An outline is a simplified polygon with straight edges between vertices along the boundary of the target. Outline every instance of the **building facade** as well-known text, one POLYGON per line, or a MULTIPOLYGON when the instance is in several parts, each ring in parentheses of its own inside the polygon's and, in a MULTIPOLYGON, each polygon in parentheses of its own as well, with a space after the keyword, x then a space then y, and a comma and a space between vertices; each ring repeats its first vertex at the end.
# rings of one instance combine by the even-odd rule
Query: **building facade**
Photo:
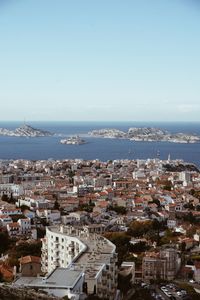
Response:
POLYGON ((86 294, 96 294, 102 298, 107 298, 111 300, 115 299, 117 288, 117 276, 118 276, 116 247, 110 241, 96 233, 91 233, 89 227, 79 227, 65 226, 51 226, 46 228, 46 236, 42 241, 42 269, 43 273, 47 273, 51 272, 58 267, 66 267, 73 266, 74 270, 79 270, 84 272, 85 277, 84 290, 86 294))
POLYGON ((167 249, 163 249, 156 253, 150 253, 146 255, 143 259, 142 268, 142 276, 144 280, 155 280, 159 279, 168 280, 174 280, 175 277, 179 269, 180 265, 180 260, 177 253, 177 250, 173 248, 165 248, 167 249))

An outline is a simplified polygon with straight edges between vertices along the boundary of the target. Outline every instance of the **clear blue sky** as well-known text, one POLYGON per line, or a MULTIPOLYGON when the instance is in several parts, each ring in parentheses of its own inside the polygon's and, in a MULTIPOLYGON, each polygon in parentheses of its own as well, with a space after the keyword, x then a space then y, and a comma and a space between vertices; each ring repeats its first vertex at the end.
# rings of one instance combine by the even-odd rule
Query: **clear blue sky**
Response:
POLYGON ((145 120, 158 121, 200 121, 200 4, 198 0, 0 0, 0 120, 65 120, 100 120, 141 121, 145 120))

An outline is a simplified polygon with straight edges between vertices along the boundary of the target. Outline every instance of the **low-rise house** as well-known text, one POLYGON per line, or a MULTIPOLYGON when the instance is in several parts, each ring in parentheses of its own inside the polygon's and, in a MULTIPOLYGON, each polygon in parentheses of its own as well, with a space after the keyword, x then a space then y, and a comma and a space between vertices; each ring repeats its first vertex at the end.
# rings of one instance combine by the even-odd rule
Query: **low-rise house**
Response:
POLYGON ((135 198, 133 201, 133 208, 138 209, 142 209, 142 210, 146 208, 147 206, 148 208, 148 201, 142 198, 135 198))
POLYGON ((127 207, 127 199, 126 198, 122 198, 116 197, 118 198, 113 198, 113 202, 118 206, 127 207))
POLYGON ((20 228, 20 234, 23 235, 27 235, 31 233, 31 223, 29 218, 24 218, 26 219, 20 219, 16 222, 19 224, 20 228))
POLYGON ((10 237, 16 237, 20 235, 20 226, 18 222, 14 222, 7 224, 7 231, 10 237))
POLYGON ((16 206, 19 207, 23 205, 25 205, 31 209, 33 210, 40 209, 52 209, 54 205, 54 203, 49 200, 46 199, 46 198, 39 196, 33 196, 29 197, 19 198, 17 202, 16 201, 16 206))
POLYGON ((180 239, 180 241, 181 243, 185 243, 185 249, 188 250, 194 247, 195 243, 195 240, 192 238, 188 238, 187 237, 180 239))
POLYGON ((21 277, 16 280, 13 284, 13 286, 18 287, 24 287, 34 289, 34 288, 42 290, 49 294, 53 295, 57 297, 62 298, 66 296, 71 299, 78 300, 80 299, 80 295, 83 293, 84 279, 84 275, 83 271, 70 269, 66 268, 59 267, 55 269, 45 277, 21 277))
POLYGON ((167 222, 167 226, 169 229, 173 229, 176 228, 177 224, 177 223, 176 219, 168 219, 167 222))
POLYGON ((75 217, 73 216, 67 215, 63 215, 65 216, 61 216, 61 223, 65 225, 67 225, 71 224, 72 225, 76 223, 77 222, 75 217))
POLYGON ((28 255, 30 256, 25 256, 19 259, 20 265, 20 270, 21 276, 34 277, 39 275, 40 273, 41 275, 41 259, 40 257, 32 256, 28 255))
POLYGON ((69 216, 75 219, 75 222, 84 222, 88 220, 88 214, 86 212, 82 211, 75 211, 77 212, 73 212, 69 213, 69 216))
POLYGON ((73 211, 78 208, 79 204, 79 199, 74 197, 70 197, 72 198, 66 198, 63 202, 62 200, 61 206, 64 210, 65 212, 69 212, 73 211))
POLYGON ((13 280, 15 273, 15 272, 14 268, 9 267, 7 264, 3 263, 1 264, 0 265, 0 272, 2 276, 4 281, 9 282, 11 282, 13 280))
POLYGON ((61 221, 61 215, 59 210, 44 210, 44 214, 46 218, 47 222, 53 223, 55 224, 59 224, 61 221))
POLYGON ((3 227, 7 227, 7 224, 12 223, 12 220, 10 216, 8 215, 0 215, 0 225, 3 227))
POLYGON ((2 208, 4 209, 0 209, 0 215, 12 216, 13 215, 20 215, 22 214, 21 209, 9 208, 2 208))
POLYGON ((107 211, 107 209, 110 204, 109 202, 104 200, 99 200, 101 201, 98 201, 96 206, 93 208, 93 212, 98 212, 102 213, 107 211))

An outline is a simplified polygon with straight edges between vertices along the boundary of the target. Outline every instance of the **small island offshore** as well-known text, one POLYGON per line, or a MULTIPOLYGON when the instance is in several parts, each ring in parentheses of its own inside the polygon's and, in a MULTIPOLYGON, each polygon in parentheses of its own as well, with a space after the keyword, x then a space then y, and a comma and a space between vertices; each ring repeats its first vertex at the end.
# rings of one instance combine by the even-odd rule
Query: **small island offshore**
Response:
POLYGON ((61 144, 70 145, 82 145, 88 143, 83 139, 82 139, 78 136, 74 136, 70 137, 66 139, 61 139, 60 142, 61 144))
POLYGON ((134 141, 139 141, 158 142, 156 141, 164 142, 185 143, 195 143, 200 142, 200 136, 196 135, 197 134, 175 133, 171 133, 165 130, 159 129, 160 128, 146 127, 131 127, 133 128, 129 128, 127 132, 122 131, 117 129, 105 128, 106 129, 95 130, 88 132, 88 134, 94 137, 112 138, 123 139, 128 139, 134 141))
POLYGON ((0 136, 6 136, 23 137, 41 137, 50 136, 54 135, 51 132, 47 131, 46 131, 39 129, 34 128, 29 125, 25 124, 23 124, 23 125, 13 130, 11 130, 4 128, 0 128, 0 136))

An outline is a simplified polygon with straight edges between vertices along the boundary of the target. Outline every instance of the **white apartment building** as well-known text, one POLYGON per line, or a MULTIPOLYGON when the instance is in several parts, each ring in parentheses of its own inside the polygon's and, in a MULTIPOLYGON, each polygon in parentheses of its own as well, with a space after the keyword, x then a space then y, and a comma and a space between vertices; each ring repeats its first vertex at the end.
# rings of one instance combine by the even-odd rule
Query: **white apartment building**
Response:
POLYGON ((117 278, 118 274, 117 267, 117 255, 115 251, 116 249, 115 245, 105 238, 95 233, 90 233, 89 227, 79 227, 65 226, 61 225, 60 227, 56 226, 51 226, 46 228, 46 236, 42 241, 42 272, 47 273, 52 272, 57 267, 66 267, 73 266, 74 270, 80 270, 84 272, 85 276, 85 290, 87 294, 96 294, 102 298, 107 298, 111 300, 115 299, 117 288, 117 278))
POLYGON ((30 219, 26 218, 24 219, 20 219, 16 222, 11 222, 6 225, 7 230, 10 237, 21 236, 30 236, 31 234, 31 226, 30 219))
POLYGON ((29 207, 29 208, 34 210, 39 209, 52 209, 54 207, 54 203, 44 198, 38 198, 36 199, 28 197, 24 197, 26 198, 19 198, 17 202, 16 201, 16 206, 19 207, 23 205, 25 205, 29 207))
POLYGON ((44 212, 44 214, 46 218, 47 222, 53 223, 55 224, 57 223, 58 225, 61 221, 61 214, 59 210, 50 210, 45 209, 44 212))
POLYGON ((0 214, 3 215, 9 216, 16 215, 20 215, 22 214, 21 209, 13 208, 4 208, 0 209, 0 214))
POLYGON ((0 226, 5 227, 7 227, 7 223, 8 224, 13 222, 10 216, 8 215, 0 215, 0 226))
POLYGON ((12 194, 13 197, 18 197, 22 195, 23 195, 24 191, 22 186, 20 185, 9 183, 11 184, 7 183, 9 184, 0 184, 0 195, 2 198, 2 195, 7 195, 9 198, 12 194))
POLYGON ((32 233, 31 232, 31 223, 29 218, 24 218, 26 219, 20 219, 17 221, 20 227, 20 234, 24 235, 32 233))

